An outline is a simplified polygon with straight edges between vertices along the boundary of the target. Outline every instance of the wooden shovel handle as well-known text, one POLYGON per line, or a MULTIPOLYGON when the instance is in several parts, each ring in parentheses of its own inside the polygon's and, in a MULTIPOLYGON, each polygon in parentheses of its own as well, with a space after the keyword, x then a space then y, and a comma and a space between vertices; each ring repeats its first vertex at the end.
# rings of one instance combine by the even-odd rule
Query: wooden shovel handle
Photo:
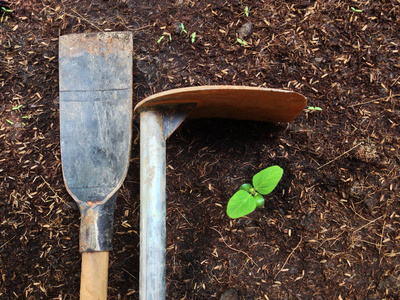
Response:
POLYGON ((107 300, 108 273, 109 252, 82 252, 82 266, 81 281, 80 300, 107 300))

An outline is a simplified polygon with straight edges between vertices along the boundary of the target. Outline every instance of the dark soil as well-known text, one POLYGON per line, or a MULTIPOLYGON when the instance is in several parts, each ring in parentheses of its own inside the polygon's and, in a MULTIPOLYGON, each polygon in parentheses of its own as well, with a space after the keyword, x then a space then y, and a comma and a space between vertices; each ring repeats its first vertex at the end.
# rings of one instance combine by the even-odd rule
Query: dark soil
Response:
MULTIPOLYGON (((294 90, 306 96, 309 105, 321 107, 322 111, 305 111, 291 124, 272 124, 225 120, 187 120, 168 141, 167 180, 167 299, 219 299, 226 290, 233 288, 242 299, 400 299, 400 201, 399 192, 400 104, 400 0, 295 1, 220 1, 178 0, 174 1, 92 0, 17 0, 0 3, 13 12, 0 11, 0 299, 79 299, 80 255, 78 249, 79 213, 64 186, 61 168, 58 99, 58 36, 71 33, 126 30, 134 33, 134 103, 154 93, 180 87, 216 84, 260 86, 294 90), (226 203, 242 183, 249 182, 255 173, 271 165, 280 165, 284 170, 283 180, 268 198, 264 207, 245 217, 233 220, 226 215, 226 203), (238 36, 249 44, 241 45, 237 40, 238 36), (197 36, 192 44, 191 35, 194 31, 197 36), (249 17, 244 14, 246 5, 249 9, 249 17), (181 32, 181 21, 187 33, 181 32)), ((139 223, 139 179, 138 120, 136 116, 130 172, 118 196, 115 218, 114 250, 110 254, 108 299, 138 299, 139 223)))

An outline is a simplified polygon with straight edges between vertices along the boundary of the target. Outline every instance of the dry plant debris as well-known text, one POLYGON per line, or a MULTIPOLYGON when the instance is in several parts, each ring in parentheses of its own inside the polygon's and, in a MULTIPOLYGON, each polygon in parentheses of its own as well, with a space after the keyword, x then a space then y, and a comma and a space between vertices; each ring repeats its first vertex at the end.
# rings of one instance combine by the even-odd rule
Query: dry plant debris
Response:
MULTIPOLYGON (((16 0, 0 1, 0 5, 12 10, 1 16, 0 29, 0 292, 0 299, 78 299, 80 260, 78 252, 78 213, 63 184, 60 158, 58 103, 58 37, 63 34, 117 30, 133 31, 135 48, 134 97, 136 102, 153 93, 173 88, 209 84, 227 84, 286 88, 305 94, 310 106, 324 107, 322 111, 304 113, 291 124, 268 124, 218 120, 187 121, 171 138, 168 145, 168 192, 167 299, 219 299, 230 287, 243 299, 397 299, 400 291, 400 206, 399 202, 400 92, 400 0, 383 0, 207 1, 185 0, 167 1, 99 0, 83 1, 16 0), (225 213, 228 196, 259 170, 274 164, 282 166, 286 174, 264 208, 247 217, 231 221, 225 213), (183 23, 189 35, 177 33, 173 26, 178 22, 183 23), (238 43, 239 34, 247 42, 244 46, 238 43), (156 43, 162 34, 171 37, 156 43), (194 31, 197 36, 192 44, 190 36, 194 31), (246 5, 250 15, 244 14, 246 5)), ((138 299, 139 165, 137 119, 134 124, 134 141, 129 175, 118 197, 115 218, 115 239, 109 275, 109 299, 138 299)))

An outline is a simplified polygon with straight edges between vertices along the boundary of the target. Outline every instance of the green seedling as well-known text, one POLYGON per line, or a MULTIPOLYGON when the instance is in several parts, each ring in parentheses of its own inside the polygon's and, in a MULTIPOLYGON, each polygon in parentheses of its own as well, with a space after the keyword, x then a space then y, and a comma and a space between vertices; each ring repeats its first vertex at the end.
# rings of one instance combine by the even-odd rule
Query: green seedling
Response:
POLYGON ((23 116, 20 118, 26 119, 30 119, 30 116, 23 116))
POLYGON ((12 110, 18 110, 23 106, 21 104, 17 106, 12 108, 12 110))
POLYGON ((249 15, 249 9, 247 5, 245 8, 245 14, 247 18, 249 15))
POLYGON ((158 44, 161 43, 161 42, 164 38, 166 34, 167 35, 168 35, 170 41, 172 41, 172 37, 171 34, 165 33, 165 35, 164 35, 161 36, 157 41, 158 44))
POLYGON ((249 44, 247 42, 239 38, 237 38, 237 42, 239 43, 243 46, 247 46, 249 44))
POLYGON ((353 7, 350 7, 352 11, 353 10, 355 12, 362 12, 362 10, 361 9, 357 9, 353 7))
POLYGON ((6 13, 10 13, 14 11, 5 7, 1 6, 1 21, 3 21, 3 17, 4 17, 6 13))
POLYGON ((164 36, 161 36, 157 41, 158 45, 164 38, 164 36))
POLYGON ((184 25, 185 24, 181 23, 181 32, 185 32, 183 33, 187 34, 187 32, 184 27, 184 25))
POLYGON ((5 12, 9 12, 9 13, 14 11, 10 9, 8 9, 5 7, 1 7, 2 11, 5 12))
POLYGON ((310 105, 307 109, 313 112, 316 111, 322 111, 322 108, 315 106, 317 107, 311 106, 310 105))
POLYGON ((276 165, 265 169, 254 175, 252 181, 253 184, 246 183, 242 185, 239 189, 239 191, 234 194, 229 201, 227 207, 227 212, 228 216, 234 219, 244 216, 254 211, 258 207, 264 206, 264 199, 263 195, 267 195, 273 191, 279 182, 282 177, 283 173, 283 169, 276 165))
POLYGON ((191 35, 191 43, 193 44, 195 41, 196 36, 196 32, 193 32, 191 35))
POLYGON ((10 120, 6 119, 6 120, 9 124, 14 125, 14 124, 15 123, 10 120))

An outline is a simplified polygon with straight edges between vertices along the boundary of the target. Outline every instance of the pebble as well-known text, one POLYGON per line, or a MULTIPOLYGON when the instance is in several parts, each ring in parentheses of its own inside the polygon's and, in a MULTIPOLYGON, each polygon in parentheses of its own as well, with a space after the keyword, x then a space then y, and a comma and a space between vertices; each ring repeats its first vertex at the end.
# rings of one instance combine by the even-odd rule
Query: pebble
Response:
POLYGON ((182 30, 182 23, 180 22, 175 22, 173 25, 175 35, 176 34, 180 34, 182 30))
POLYGON ((371 197, 367 197, 363 200, 366 207, 367 207, 369 211, 373 211, 376 206, 377 206, 378 202, 378 200, 374 198, 371 197))
POLYGON ((239 300, 239 298, 238 294, 236 290, 232 288, 229 288, 221 295, 220 300, 239 300))
POLYGON ((252 24, 253 23, 249 22, 245 24, 238 30, 238 34, 239 38, 243 39, 245 37, 249 36, 251 34, 252 28, 252 24))

